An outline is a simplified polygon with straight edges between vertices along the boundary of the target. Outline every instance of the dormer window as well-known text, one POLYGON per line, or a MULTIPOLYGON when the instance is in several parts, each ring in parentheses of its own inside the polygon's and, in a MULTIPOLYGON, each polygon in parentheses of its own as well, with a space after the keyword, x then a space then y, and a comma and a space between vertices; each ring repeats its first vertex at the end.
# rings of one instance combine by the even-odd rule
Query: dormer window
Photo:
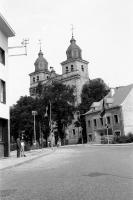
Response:
POLYGON ((84 71, 84 67, 85 66, 81 65, 81 70, 84 71))
POLYGON ((71 71, 74 71, 74 68, 72 64, 71 67, 71 71))
POLYGON ((66 73, 68 73, 68 66, 66 66, 66 73))
POLYGON ((33 77, 33 82, 35 82, 35 77, 33 77))
POLYGON ((37 81, 39 81, 39 76, 37 76, 37 81))

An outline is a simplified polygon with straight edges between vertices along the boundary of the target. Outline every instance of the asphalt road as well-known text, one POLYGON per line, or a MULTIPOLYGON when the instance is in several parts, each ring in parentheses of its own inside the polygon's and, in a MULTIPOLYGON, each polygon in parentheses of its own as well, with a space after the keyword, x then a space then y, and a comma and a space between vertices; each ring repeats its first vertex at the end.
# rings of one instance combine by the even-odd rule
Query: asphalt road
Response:
POLYGON ((79 146, 73 146, 65 147, 57 149, 54 153, 37 159, 14 168, 4 170, 0 172, 0 199, 3 200, 133 200, 133 147, 89 147, 86 145, 81 145, 79 146))

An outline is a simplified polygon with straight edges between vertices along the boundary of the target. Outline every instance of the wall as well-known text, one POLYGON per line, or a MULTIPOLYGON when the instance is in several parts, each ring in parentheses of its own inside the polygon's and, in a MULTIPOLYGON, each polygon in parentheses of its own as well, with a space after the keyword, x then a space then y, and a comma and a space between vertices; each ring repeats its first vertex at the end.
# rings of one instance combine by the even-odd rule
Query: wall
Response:
MULTIPOLYGON (((88 141, 89 139, 89 135, 93 135, 97 132, 98 133, 102 132, 102 130, 106 130, 105 121, 105 117, 102 118, 104 118, 103 125, 104 123, 103 127, 100 122, 100 112, 94 112, 92 113, 91 113, 85 116, 86 123, 87 139, 88 141), (94 127, 94 124, 93 119, 96 119, 97 123, 97 127, 94 127), (89 119, 91 123, 91 125, 89 128, 88 123, 89 119)), ((110 126, 109 124, 109 129, 112 130, 112 131, 114 135, 115 131, 120 131, 122 136, 124 134, 123 121, 122 113, 121 111, 121 107, 118 107, 114 108, 106 110, 106 116, 110 116, 111 122, 110 126), (117 125, 114 120, 114 115, 118 115, 118 116, 119 121, 117 125)))
POLYGON ((126 136, 129 132, 132 132, 133 134, 133 87, 129 94, 125 100, 122 105, 123 116, 124 126, 124 130, 126 136))

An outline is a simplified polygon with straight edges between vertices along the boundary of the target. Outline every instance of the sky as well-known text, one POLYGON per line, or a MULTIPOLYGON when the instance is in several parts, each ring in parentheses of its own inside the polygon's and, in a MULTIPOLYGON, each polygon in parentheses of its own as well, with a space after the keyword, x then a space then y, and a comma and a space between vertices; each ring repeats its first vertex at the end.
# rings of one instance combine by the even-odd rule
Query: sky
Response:
MULTIPOLYGON (((19 46, 24 38, 29 38, 28 51, 28 56, 9 56, 8 60, 9 70, 9 83, 10 87, 9 102, 10 105, 15 104, 21 96, 29 95, 30 79, 29 74, 35 70, 34 63, 37 58, 40 47, 39 44, 40 39, 42 42, 42 51, 50 66, 54 67, 57 73, 62 74, 60 63, 66 59, 66 51, 69 45, 72 34, 71 28, 71 24, 73 24, 74 30, 74 37, 78 46, 82 49, 82 55, 83 59, 89 61, 88 70, 90 79, 97 78, 102 78, 109 87, 116 87, 133 83, 133 11, 133 0, 55 0, 0 0, 0 11, 5 18, 16 33, 15 37, 9 39, 9 46, 19 46)), ((19 49, 15 50, 10 50, 9 55, 14 54, 23 53, 24 49, 19 49)))

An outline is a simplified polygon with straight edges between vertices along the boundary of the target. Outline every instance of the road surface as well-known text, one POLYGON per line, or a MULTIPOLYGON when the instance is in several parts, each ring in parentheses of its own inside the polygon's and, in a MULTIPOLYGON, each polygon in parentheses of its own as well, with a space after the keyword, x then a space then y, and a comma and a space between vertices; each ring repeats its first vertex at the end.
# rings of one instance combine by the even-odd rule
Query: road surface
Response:
POLYGON ((133 200, 133 147, 117 147, 96 146, 80 145, 75 146, 69 146, 57 149, 54 153, 37 159, 32 161, 13 168, 4 170, 0 172, 0 199, 3 200, 133 200))

